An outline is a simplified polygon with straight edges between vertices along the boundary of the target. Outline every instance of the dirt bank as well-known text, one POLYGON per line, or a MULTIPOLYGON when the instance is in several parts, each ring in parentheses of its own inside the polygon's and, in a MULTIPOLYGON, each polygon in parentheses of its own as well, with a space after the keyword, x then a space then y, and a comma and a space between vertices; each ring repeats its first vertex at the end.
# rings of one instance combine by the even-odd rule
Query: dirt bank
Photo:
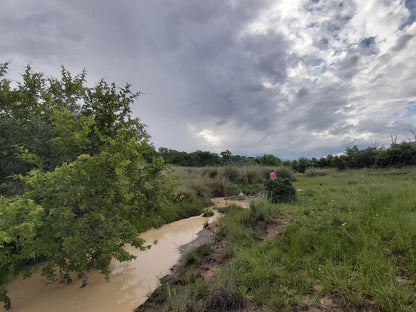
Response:
MULTIPOLYGON (((177 264, 173 266, 170 273, 161 279, 161 285, 149 298, 146 302, 135 310, 137 312, 145 311, 149 312, 156 311, 161 311, 169 306, 169 302, 186 295, 190 288, 195 287, 194 282, 195 279, 201 279, 205 282, 209 282, 214 276, 216 272, 229 262, 232 257, 226 239, 217 237, 217 233, 221 230, 216 222, 212 222, 204 227, 197 235, 197 238, 193 241, 180 247, 181 257, 177 264), (209 243, 211 247, 209 253, 199 252, 194 255, 198 247, 204 248, 204 245, 209 243), (166 288, 174 296, 166 298, 166 288)), ((280 215, 279 218, 272 222, 257 222, 255 226, 259 231, 264 239, 273 238, 283 231, 290 220, 280 215)), ((224 207, 232 204, 248 208, 252 198, 247 198, 238 200, 223 198, 215 198, 211 200, 217 208, 224 207)), ((249 304, 239 311, 258 311, 256 306, 249 304)), ((194 311, 189 309, 185 311, 194 311)), ((175 309, 172 305, 170 308, 175 309)))

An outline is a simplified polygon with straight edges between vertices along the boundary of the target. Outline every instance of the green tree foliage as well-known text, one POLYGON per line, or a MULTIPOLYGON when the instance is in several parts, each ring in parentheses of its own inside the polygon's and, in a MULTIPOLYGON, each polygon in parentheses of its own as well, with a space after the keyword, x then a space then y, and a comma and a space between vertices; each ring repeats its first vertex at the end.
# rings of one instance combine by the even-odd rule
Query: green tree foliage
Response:
POLYGON ((394 143, 388 148, 378 148, 373 146, 360 150, 356 145, 352 147, 347 148, 344 154, 335 156, 329 155, 326 157, 320 159, 313 163, 313 167, 328 168, 336 168, 340 170, 350 169, 373 168, 382 168, 395 167, 412 166, 416 165, 416 142, 403 142, 401 143, 394 143))
POLYGON ((222 158, 222 163, 223 165, 227 165, 230 164, 231 160, 232 154, 229 150, 224 150, 226 151, 222 151, 220 154, 222 158))
POLYGON ((261 165, 277 166, 281 165, 281 160, 277 157, 273 155, 269 154, 258 157, 255 158, 255 162, 261 165))
POLYGON ((292 163, 292 168, 297 171, 301 173, 303 173, 305 172, 307 168, 311 166, 311 161, 308 159, 304 157, 300 157, 298 160, 294 160, 292 163))
POLYGON ((201 167, 208 166, 212 166, 221 164, 221 160, 220 156, 216 153, 212 153, 207 151, 202 151, 198 150, 191 153, 181 152, 174 150, 162 147, 158 149, 159 155, 163 157, 166 163, 174 165, 182 166, 201 167))
POLYGON ((0 248, 0 301, 4 301, 4 307, 9 310, 11 303, 10 298, 7 297, 7 291, 5 285, 9 279, 15 276, 19 272, 28 267, 26 265, 35 259, 39 256, 33 247, 33 243, 36 239, 36 230, 42 221, 41 216, 43 212, 42 208, 31 200, 20 198, 12 200, 0 196, 0 239, 1 243, 0 248))
POLYGON ((413 166, 416 165, 416 142, 403 142, 398 144, 394 144, 388 149, 382 150, 376 155, 375 160, 375 166, 380 168, 393 167, 413 166))
POLYGON ((66 278, 71 271, 81 275, 93 269, 99 270, 104 274, 109 274, 109 265, 112 258, 124 261, 133 258, 123 247, 127 244, 141 248, 143 243, 138 234, 150 226, 163 224, 163 210, 173 195, 173 185, 161 173, 165 167, 163 159, 156 154, 143 124, 131 115, 131 105, 140 94, 132 92, 129 85, 119 88, 102 80, 93 87, 86 87, 86 72, 73 76, 62 67, 60 79, 51 78, 45 79, 42 74, 32 72, 29 66, 15 89, 11 87, 11 82, 5 78, 8 64, 0 65, 0 194, 7 197, 0 197, 0 300, 4 301, 6 306, 11 305, 4 286, 10 278, 31 264, 40 262, 46 276, 53 278, 57 270, 66 278), (20 176, 17 184, 15 176, 20 176))
POLYGON ((138 238, 139 231, 135 225, 143 215, 152 216, 154 204, 158 202, 157 185, 158 174, 162 167, 162 163, 156 161, 150 165, 145 162, 131 143, 129 147, 125 142, 123 146, 118 152, 112 151, 104 151, 94 156, 82 155, 75 161, 57 168, 51 172, 44 172, 40 169, 31 172, 26 178, 28 192, 25 195, 43 208, 42 223, 37 232, 37 239, 34 243, 34 249, 45 258, 44 273, 52 277, 54 267, 58 266, 62 272, 86 272, 92 269, 97 269, 107 275, 110 262, 113 257, 120 261, 130 260, 131 256, 122 248, 127 243, 139 248, 143 242, 138 238))

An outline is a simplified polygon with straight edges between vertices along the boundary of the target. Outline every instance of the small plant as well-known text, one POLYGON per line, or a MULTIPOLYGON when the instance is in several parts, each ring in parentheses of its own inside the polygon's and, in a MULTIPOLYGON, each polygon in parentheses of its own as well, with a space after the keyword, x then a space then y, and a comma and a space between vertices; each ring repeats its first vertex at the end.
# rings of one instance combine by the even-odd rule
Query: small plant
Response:
POLYGON ((241 308, 243 304, 243 296, 238 292, 232 289, 227 288, 223 287, 219 287, 210 291, 207 300, 206 307, 206 311, 227 311, 241 308))
POLYGON ((267 196, 272 203, 292 203, 297 201, 296 194, 296 190, 289 179, 283 179, 279 178, 274 180, 267 180, 266 183, 267 196))
POLYGON ((250 205, 250 220, 254 223, 260 221, 271 221, 276 213, 272 203, 266 199, 264 198, 260 198, 262 199, 257 199, 251 202, 250 205))
POLYGON ((224 175, 228 180, 232 182, 238 180, 240 177, 240 172, 238 168, 236 167, 231 166, 227 166, 225 167, 224 168, 224 175))
POLYGON ((201 257, 205 257, 208 256, 212 253, 213 249, 211 244, 204 244, 194 249, 186 255, 186 262, 188 265, 191 264, 200 264, 201 260, 201 257))
POLYGON ((202 216, 205 217, 212 217, 214 214, 215 213, 211 210, 205 210, 202 216))

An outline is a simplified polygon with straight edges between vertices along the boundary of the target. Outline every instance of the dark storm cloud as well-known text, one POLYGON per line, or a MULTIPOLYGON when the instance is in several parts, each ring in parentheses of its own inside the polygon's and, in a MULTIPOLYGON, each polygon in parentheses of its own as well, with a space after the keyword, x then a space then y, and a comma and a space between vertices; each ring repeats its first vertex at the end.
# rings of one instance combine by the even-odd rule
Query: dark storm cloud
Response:
POLYGON ((166 27, 169 39, 166 54, 175 54, 175 68, 192 88, 185 107, 185 113, 197 115, 201 114, 211 116, 221 120, 225 117, 233 119, 236 123, 242 123, 257 129, 266 129, 270 124, 274 110, 270 92, 260 82, 266 81, 273 85, 284 83, 286 76, 286 53, 287 43, 282 35, 272 32, 264 34, 245 34, 241 33, 250 21, 256 16, 259 3, 254 6, 251 2, 243 3, 238 2, 236 6, 232 7, 221 2, 209 2, 208 6, 192 5, 187 0, 184 11, 178 8, 170 14, 166 22, 166 27))
POLYGON ((0 49, 4 54, 8 53, 13 54, 29 54, 33 58, 48 58, 52 55, 59 53, 61 50, 61 42, 68 40, 78 40, 82 37, 76 30, 76 25, 69 27, 67 17, 60 12, 52 8, 46 8, 43 10, 34 8, 33 11, 19 11, 19 14, 15 14, 3 16, 1 24, 3 31, 0 42, 0 49))
POLYGON ((171 3, 165 0, 109 1, 74 0, 70 1, 42 0, 6 0, 0 12, 0 45, 1 58, 15 62, 42 64, 40 71, 58 70, 61 64, 77 70, 85 67, 92 83, 102 77, 119 85, 128 82, 143 93, 133 110, 149 127, 149 131, 158 145, 190 151, 214 146, 209 144, 201 145, 201 132, 218 138, 231 137, 222 148, 249 153, 267 151, 289 156, 298 151, 318 151, 323 148, 334 153, 337 146, 344 150, 344 145, 354 141, 355 132, 379 135, 386 131, 397 131, 406 120, 388 120, 396 111, 393 107, 403 97, 414 96, 414 62, 407 56, 409 48, 414 49, 414 32, 410 26, 415 20, 415 0, 401 2, 401 10, 392 10, 390 2, 371 2, 367 12, 359 1, 304 0, 296 3, 271 0, 211 0, 177 0, 171 3), (384 110, 377 119, 359 114, 360 107, 370 115, 379 108, 384 110), (378 22, 375 17, 384 13, 393 24, 378 22), (285 150, 271 150, 274 143, 285 150), (384 35, 384 28, 390 30, 388 39, 384 35))

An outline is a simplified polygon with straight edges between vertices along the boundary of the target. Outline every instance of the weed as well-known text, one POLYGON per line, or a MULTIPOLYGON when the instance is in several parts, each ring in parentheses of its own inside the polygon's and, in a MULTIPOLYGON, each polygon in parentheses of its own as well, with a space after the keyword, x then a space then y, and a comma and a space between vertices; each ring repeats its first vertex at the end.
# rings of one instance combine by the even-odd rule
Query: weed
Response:
POLYGON ((250 220, 252 224, 253 224, 259 221, 272 221, 274 216, 277 214, 277 210, 275 206, 269 201, 265 198, 260 198, 253 200, 250 204, 250 220))
POLYGON ((190 251, 186 256, 186 264, 198 264, 201 262, 201 258, 204 257, 208 256, 212 253, 213 249, 212 248, 212 244, 204 244, 190 251))
POLYGON ((219 287, 210 291, 206 303, 206 311, 228 311, 241 308, 243 304, 243 296, 237 291, 233 289, 223 287, 219 287))

